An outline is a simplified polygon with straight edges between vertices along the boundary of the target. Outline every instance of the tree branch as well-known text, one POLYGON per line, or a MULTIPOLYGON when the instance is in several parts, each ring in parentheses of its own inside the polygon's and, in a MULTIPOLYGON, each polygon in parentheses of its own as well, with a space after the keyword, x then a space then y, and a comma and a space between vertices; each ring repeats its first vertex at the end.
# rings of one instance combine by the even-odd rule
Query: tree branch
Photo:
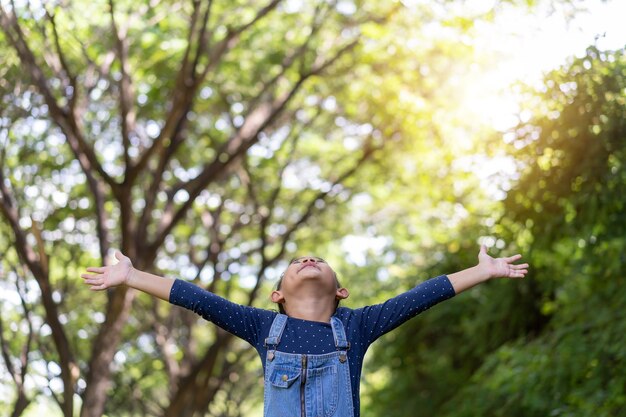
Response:
MULTIPOLYGON (((28 365, 28 357, 32 343, 34 333, 32 323, 30 316, 30 309, 25 300, 25 296, 23 291, 19 284, 19 278, 17 278, 15 283, 17 292, 19 293, 24 315, 28 328, 27 338, 26 343, 22 346, 19 357, 20 363, 20 367, 19 371, 15 370, 11 358, 7 341, 4 335, 4 325, 2 315, 0 315, 0 349, 8 371, 15 383, 17 391, 17 397, 10 417, 19 417, 31 402, 26 393, 24 388, 24 384, 26 377, 28 365)), ((16 277, 19 277, 17 270, 13 267, 12 269, 16 277)))
POLYGON ((358 45, 360 40, 358 38, 345 45, 336 52, 332 58, 326 60, 322 60, 322 58, 318 58, 314 63, 311 69, 307 73, 307 75, 320 75, 321 73, 332 65, 342 56, 347 52, 352 50, 358 45))
POLYGON ((281 64, 281 70, 267 82, 263 84, 263 86, 255 99, 251 103, 250 107, 254 108, 259 99, 261 99, 268 92, 270 88, 278 84, 278 81, 284 78, 287 71, 295 63, 297 59, 303 56, 307 52, 309 44, 321 28, 325 20, 323 18, 322 8, 325 3, 322 2, 316 6, 311 27, 310 33, 302 44, 284 58, 281 64))
POLYGON ((217 334, 216 341, 208 349, 201 360, 193 366, 191 373, 181 379, 179 388, 164 412, 162 417, 177 417, 187 415, 185 411, 189 409, 196 409, 195 403, 201 400, 205 401, 211 398, 205 398, 201 399, 197 397, 206 397, 211 396, 205 392, 214 370, 219 355, 225 348, 229 346, 234 336, 219 329, 216 329, 217 334))
POLYGON ((75 362, 73 354, 70 349, 70 345, 59 317, 57 306, 52 297, 52 291, 47 270, 43 266, 31 246, 27 242, 26 235, 19 225, 19 211, 7 186, 2 168, 0 171, 0 212, 8 222, 14 234, 16 242, 15 247, 20 259, 26 264, 38 283, 40 290, 45 313, 46 322, 51 328, 53 341, 59 357, 59 364, 61 368, 61 376, 64 386, 63 399, 61 407, 65 415, 71 417, 73 413, 73 403, 74 383, 79 375, 79 370, 75 362))
POLYGON ((257 140, 258 134, 264 129, 280 114, 287 104, 299 90, 303 84, 309 77, 319 74, 338 60, 341 56, 355 47, 358 43, 358 39, 341 48, 329 59, 319 62, 309 71, 302 75, 289 92, 284 94, 270 103, 262 103, 249 114, 238 132, 225 143, 217 152, 217 156, 212 162, 205 166, 203 170, 198 176, 184 184, 181 188, 189 193, 190 197, 175 213, 171 211, 164 213, 161 219, 161 224, 156 239, 150 246, 159 247, 175 225, 181 220, 192 205, 194 200, 209 183, 214 180, 247 151, 257 140))
MULTIPOLYGON (((2 357, 5 363, 7 370, 19 389, 22 382, 21 377, 20 379, 21 372, 18 374, 14 367, 9 350, 8 344, 4 336, 4 323, 1 314, 0 316, 0 349, 2 353, 2 357)), ((5 311, 4 307, 2 311, 5 311)))
MULTIPOLYGON (((191 20, 187 46, 183 58, 176 80, 175 86, 172 92, 172 98, 167 117, 159 135, 154 141, 152 145, 146 149, 139 157, 135 165, 127 169, 127 174, 125 179, 127 183, 133 183, 138 175, 147 167, 148 163, 154 154, 160 154, 165 147, 166 139, 176 137, 180 131, 185 122, 186 116, 191 109, 197 86, 196 82, 194 82, 194 76, 195 68, 191 66, 190 59, 198 24, 199 12, 201 3, 200 0, 193 0, 194 10, 191 16, 191 20)), ((160 181, 160 178, 155 178, 155 181, 160 181)))
POLYGON ((179 364, 170 348, 175 345, 170 336, 169 327, 164 325, 158 311, 158 301, 153 300, 152 306, 153 314, 157 319, 152 322, 152 327, 155 334, 155 341, 163 357, 170 384, 170 392, 174 392, 181 372, 179 364))
POLYGON ((151 246, 158 247, 176 224, 181 220, 192 205, 194 200, 209 183, 217 178, 249 149, 258 139, 258 134, 270 124, 296 93, 306 79, 302 78, 297 81, 292 90, 270 103, 264 103, 252 112, 236 134, 230 139, 217 151, 215 159, 204 167, 203 171, 196 177, 185 183, 182 188, 190 194, 190 198, 175 212, 171 211, 164 213, 157 236, 151 246))
MULTIPOLYGON (((30 76, 34 85, 42 95, 47 105, 51 116, 64 133, 76 158, 79 162, 84 173, 89 177, 93 168, 113 190, 118 188, 113 179, 104 171, 93 150, 86 142, 83 137, 74 114, 67 109, 60 107, 48 85, 46 77, 42 69, 37 63, 35 58, 26 41, 13 10, 8 14, 2 6, 0 6, 0 24, 9 42, 16 51, 23 65, 30 76)), ((77 95, 76 90, 72 94, 77 95)))
POLYGON ((111 23, 111 29, 114 35, 117 57, 120 63, 121 78, 119 82, 119 101, 121 116, 122 141, 124 150, 124 155, 125 165, 127 169, 131 166, 131 162, 129 153, 130 143, 130 137, 134 132, 136 128, 135 124, 136 118, 134 107, 134 100, 133 83, 130 75, 131 71, 128 59, 128 54, 127 25, 123 28, 119 28, 116 22, 114 0, 109 0, 109 8, 111 23))
POLYGON ((110 296, 105 315, 105 321, 101 326, 93 344, 86 379, 87 388, 83 395, 83 405, 81 409, 81 417, 97 417, 102 415, 107 394, 110 384, 110 365, 113 361, 116 348, 120 342, 122 328, 128 319, 130 306, 135 296, 136 292, 125 287, 117 287, 110 296))
MULTIPOLYGON (((270 263, 266 264, 265 248, 268 242, 267 235, 267 226, 272 217, 277 199, 282 189, 282 178, 286 169, 291 163, 296 154, 295 151, 302 132, 314 122, 321 113, 321 108, 318 108, 315 115, 309 119, 306 123, 301 124, 298 129, 291 129, 290 136, 292 141, 291 148, 286 152, 288 156, 286 161, 281 167, 277 175, 278 183, 272 192, 268 200, 266 205, 268 209, 267 214, 263 215, 260 209, 260 204, 251 178, 253 177, 245 160, 243 164, 247 174, 244 181, 248 189, 248 195, 252 198, 254 207, 254 213, 261 213, 261 219, 259 227, 259 232, 261 244, 258 250, 262 257, 261 270, 257 276, 262 275, 266 266, 269 266, 270 263)), ((285 140, 289 140, 288 136, 285 140)))
MULTIPOLYGON (((26 375, 28 367, 28 357, 32 345, 34 334, 32 322, 31 317, 31 312, 30 308, 26 302, 26 295, 24 289, 20 287, 19 282, 20 281, 16 281, 16 287, 19 294, 24 314, 28 327, 28 333, 27 340, 25 344, 22 349, 20 356, 21 368, 21 377, 22 385, 25 380, 26 375)), ((17 272, 15 269, 14 271, 17 277, 17 272)))
MULTIPOLYGON (((226 36, 210 52, 208 61, 201 73, 196 73, 199 60, 190 65, 189 59, 194 38, 197 44, 209 41, 205 39, 206 29, 200 28, 198 36, 194 37, 199 11, 200 2, 196 0, 194 4, 194 12, 192 16, 192 22, 189 34, 189 41, 177 79, 170 108, 170 112, 166 120, 163 128, 151 147, 145 150, 137 163, 129 173, 129 182, 133 182, 139 172, 145 168, 154 153, 158 152, 164 145, 165 139, 175 137, 176 128, 191 110, 196 91, 206 78, 209 71, 216 67, 226 52, 235 46, 241 33, 248 29, 265 16, 279 4, 281 0, 274 0, 265 7, 261 9, 251 21, 233 30, 229 30, 226 36)), ((208 8, 205 13, 203 23, 207 24, 210 14, 208 8)), ((198 46, 198 58, 201 50, 198 46)))
MULTIPOLYGON (((73 110, 69 111, 60 107, 47 84, 46 78, 42 70, 38 65, 35 58, 26 41, 13 11, 9 14, 0 6, 0 23, 4 32, 18 54, 22 62, 30 74, 35 86, 43 96, 53 119, 61 129, 68 140, 69 145, 85 174, 96 203, 97 225, 97 231, 100 244, 100 249, 103 260, 108 248, 108 234, 105 227, 106 215, 104 208, 105 192, 103 184, 92 174, 94 169, 100 176, 115 191, 118 187, 111 177, 106 173, 100 164, 93 150, 85 141, 79 128, 73 110)), ((59 39, 53 17, 48 15, 52 25, 60 61, 64 69, 74 84, 74 90, 69 101, 72 106, 76 105, 78 94, 75 84, 75 78, 71 73, 60 48, 59 39)))
POLYGON ((39 226, 35 220, 31 217, 31 228, 32 232, 35 237, 37 245, 38 255, 38 260, 45 275, 49 275, 49 270, 48 265, 49 267, 48 257, 45 251, 45 244, 43 240, 39 226))
POLYGON ((47 8, 45 8, 45 12, 48 19, 52 27, 55 47, 57 56, 63 70, 67 79, 66 83, 72 87, 72 96, 70 100, 70 108, 74 108, 78 94, 76 83, 76 77, 70 69, 60 44, 59 37, 54 15, 49 12, 47 8))
MULTIPOLYGON (((180 119, 181 125, 175 131, 176 133, 172 140, 171 144, 166 148, 161 148, 159 153, 160 155, 157 168, 153 171, 151 176, 153 179, 148 188, 148 190, 144 197, 145 205, 144 209, 139 220, 137 231, 139 235, 147 236, 147 230, 149 224, 159 191, 161 189, 164 172, 172 158, 183 143, 184 139, 183 134, 184 130, 183 127, 187 119, 180 119)), ((175 191, 169 196, 170 200, 175 195, 175 191)), ((176 191, 179 189, 174 187, 176 191)))
MULTIPOLYGON (((325 200, 330 194, 334 186, 342 183, 355 174, 374 153, 379 147, 371 147, 368 143, 363 150, 363 155, 348 169, 337 177, 333 182, 333 187, 329 187, 329 191, 321 191, 314 196, 307 205, 305 210, 300 216, 287 230, 281 237, 281 246, 279 251, 272 257, 267 259, 265 268, 262 264, 261 269, 257 275, 257 280, 253 289, 249 292, 248 305, 252 305, 264 280, 264 273, 266 268, 274 263, 284 255, 287 243, 289 242, 294 232, 310 218, 316 209, 316 202, 319 200, 325 200)), ((267 258, 264 253, 265 247, 262 247, 261 250, 263 259, 267 258)))
POLYGON ((202 55, 205 54, 209 45, 209 36, 207 32, 208 23, 210 18, 212 8, 213 0, 208 0, 206 9, 202 19, 202 24, 198 35, 196 52, 192 66, 192 73, 193 75, 197 74, 197 69, 202 55))

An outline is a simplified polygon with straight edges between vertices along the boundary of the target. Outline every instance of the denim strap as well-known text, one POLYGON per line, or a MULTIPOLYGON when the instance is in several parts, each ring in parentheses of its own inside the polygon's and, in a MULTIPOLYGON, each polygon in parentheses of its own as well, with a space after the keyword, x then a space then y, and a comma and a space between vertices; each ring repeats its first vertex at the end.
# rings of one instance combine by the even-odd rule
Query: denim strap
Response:
POLYGON ((270 329, 269 336, 265 340, 265 347, 272 346, 276 347, 280 342, 281 337, 287 322, 287 316, 283 314, 278 314, 273 321, 272 325, 270 329))
POLYGON ((338 349, 347 350, 351 347, 347 340, 342 322, 336 317, 332 315, 331 320, 331 325, 336 348, 338 349))

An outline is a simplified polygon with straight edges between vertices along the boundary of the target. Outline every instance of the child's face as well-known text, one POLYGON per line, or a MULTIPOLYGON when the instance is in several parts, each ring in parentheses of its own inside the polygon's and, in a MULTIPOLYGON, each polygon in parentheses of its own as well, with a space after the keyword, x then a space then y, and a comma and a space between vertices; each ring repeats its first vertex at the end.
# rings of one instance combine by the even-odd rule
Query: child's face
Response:
POLYGON ((325 260, 321 258, 312 256, 304 256, 293 259, 285 272, 281 286, 281 290, 290 289, 309 283, 306 281, 313 281, 322 289, 329 289, 332 293, 337 287, 337 282, 335 273, 325 260))
POLYGON ((323 299, 326 298, 332 303, 336 303, 336 301, 347 297, 347 291, 342 288, 338 288, 338 282, 335 273, 328 263, 319 257, 309 256, 305 256, 296 258, 292 260, 285 272, 280 284, 280 288, 272 294, 272 301, 282 303, 291 300, 296 301, 305 294, 308 296, 318 296, 323 299))

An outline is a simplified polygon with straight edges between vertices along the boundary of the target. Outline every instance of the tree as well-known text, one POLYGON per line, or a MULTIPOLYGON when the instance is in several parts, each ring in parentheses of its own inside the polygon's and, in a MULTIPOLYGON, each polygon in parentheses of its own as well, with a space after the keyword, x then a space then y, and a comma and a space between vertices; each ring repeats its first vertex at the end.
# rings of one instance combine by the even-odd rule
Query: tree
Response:
MULTIPOLYGON (((88 313, 94 303, 86 293, 77 291, 76 277, 81 266, 100 258, 104 263, 111 245, 121 248, 140 268, 157 270, 181 275, 247 304, 255 302, 266 275, 289 250, 294 233, 325 205, 350 196, 350 180, 383 143, 377 127, 354 137, 356 146, 347 150, 337 136, 334 118, 343 113, 353 126, 359 121, 334 104, 331 87, 342 88, 359 42, 360 28, 375 18, 381 21, 394 9, 360 10, 343 13, 332 3, 306 3, 292 10, 274 0, 258 7, 244 2, 222 5, 209 2, 143 4, 113 2, 76 5, 5 5, 0 12, 8 76, 3 85, 3 100, 15 114, 6 118, 0 176, 2 217, 12 232, 11 244, 40 289, 45 321, 51 329, 52 345, 44 360, 58 364, 62 386, 54 395, 64 415, 74 415, 74 393, 82 396, 81 416, 102 415, 113 379, 141 389, 148 399, 139 411, 125 401, 134 392, 127 392, 110 402, 121 412, 159 413, 180 416, 202 413, 248 354, 227 335, 216 330, 209 338, 195 335, 196 320, 178 309, 169 312, 123 287, 110 292, 104 305, 94 304, 106 313, 97 328, 77 318, 76 312, 88 313), (164 367, 160 371, 172 393, 157 384, 143 386, 138 375, 119 365, 126 322, 134 320, 164 367), (86 331, 92 343, 87 353, 79 333, 68 334, 69 326, 86 331), (327 133, 325 155, 311 150, 311 143, 327 133)), ((149 356, 140 336, 137 344, 130 343, 140 362, 149 356)))

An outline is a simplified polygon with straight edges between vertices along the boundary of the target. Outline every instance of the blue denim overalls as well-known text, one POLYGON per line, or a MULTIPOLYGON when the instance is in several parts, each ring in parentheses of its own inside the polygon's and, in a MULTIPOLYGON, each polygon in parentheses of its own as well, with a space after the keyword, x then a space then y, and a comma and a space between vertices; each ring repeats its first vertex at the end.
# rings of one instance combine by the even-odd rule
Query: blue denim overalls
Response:
POLYGON ((265 345, 268 349, 266 359, 264 397, 264 417, 353 417, 353 406, 347 352, 350 346, 346 338, 343 323, 336 317, 331 317, 331 325, 337 351, 325 354, 294 354, 277 351, 288 317, 279 313, 273 321, 269 335, 265 340, 265 345))

